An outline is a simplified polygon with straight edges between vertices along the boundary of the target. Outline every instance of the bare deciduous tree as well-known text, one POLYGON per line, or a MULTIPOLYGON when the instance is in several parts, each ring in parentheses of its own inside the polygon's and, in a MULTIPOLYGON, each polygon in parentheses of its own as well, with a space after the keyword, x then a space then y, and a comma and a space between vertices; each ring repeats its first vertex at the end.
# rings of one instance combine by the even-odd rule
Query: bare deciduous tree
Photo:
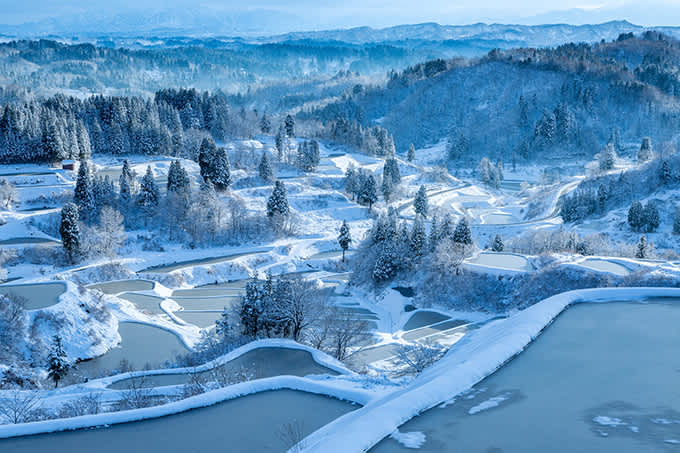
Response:
POLYGON ((23 391, 15 390, 10 392, 7 397, 0 399, 0 413, 8 422, 13 424, 24 423, 32 421, 32 413, 40 408, 40 401, 38 393, 33 391, 23 391))

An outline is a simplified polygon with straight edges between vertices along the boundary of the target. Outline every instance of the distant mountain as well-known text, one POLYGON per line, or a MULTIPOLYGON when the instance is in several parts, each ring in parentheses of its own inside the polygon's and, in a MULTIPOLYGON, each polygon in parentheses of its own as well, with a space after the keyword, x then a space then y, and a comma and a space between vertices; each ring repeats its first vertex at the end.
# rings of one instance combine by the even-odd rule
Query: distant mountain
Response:
POLYGON ((0 34, 11 35, 18 38, 31 38, 50 37, 77 38, 89 41, 96 37, 108 36, 115 37, 138 36, 161 36, 165 37, 181 35, 188 36, 248 36, 280 33, 291 29, 291 24, 299 23, 299 19, 294 15, 271 10, 262 9, 240 12, 219 12, 202 9, 194 10, 187 9, 182 11, 166 10, 141 14, 134 12, 123 13, 111 16, 107 15, 76 14, 18 25, 0 25, 0 34))
POLYGON ((611 21, 605 23, 590 25, 549 24, 545 25, 514 25, 481 23, 466 25, 442 25, 435 23, 404 25, 380 29, 362 27, 340 30, 289 33, 266 39, 278 41, 307 39, 308 40, 331 40, 357 44, 378 43, 397 43, 407 41, 446 41, 455 40, 474 41, 494 41, 512 43, 513 47, 519 43, 531 47, 539 47, 552 46, 570 42, 592 42, 615 39, 622 33, 640 33, 648 29, 661 30, 670 35, 680 36, 680 27, 645 27, 633 24, 627 21, 611 21))
MULTIPOLYGON (((111 16, 95 17, 76 15, 20 25, 0 25, 0 34, 20 38, 48 37, 69 42, 79 41, 110 44, 119 47, 170 47, 188 45, 207 47, 227 47, 235 41, 255 43, 308 42, 332 42, 356 45, 385 44, 406 48, 422 47, 423 42, 434 48, 442 42, 449 48, 461 47, 451 41, 466 43, 469 48, 463 48, 462 55, 484 53, 493 47, 508 48, 521 46, 538 47, 553 46, 570 42, 591 42, 614 39, 622 33, 640 33, 651 28, 633 24, 627 21, 614 21, 591 25, 550 24, 546 25, 516 25, 498 24, 442 25, 435 23, 410 24, 378 29, 367 27, 331 30, 280 33, 293 28, 304 30, 310 26, 294 15, 271 10, 257 10, 233 13, 188 10, 181 13, 164 11, 143 15, 128 13, 111 16)), ((680 37, 680 27, 652 27, 673 36, 680 37)))

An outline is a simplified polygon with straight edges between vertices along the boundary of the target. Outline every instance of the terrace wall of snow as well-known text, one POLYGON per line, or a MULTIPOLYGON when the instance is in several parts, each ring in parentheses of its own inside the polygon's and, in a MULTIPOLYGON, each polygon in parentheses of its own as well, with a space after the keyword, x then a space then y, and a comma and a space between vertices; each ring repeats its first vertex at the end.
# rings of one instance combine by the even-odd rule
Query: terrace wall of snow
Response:
POLYGON ((360 452, 366 451, 396 430, 399 426, 420 413, 449 400, 482 380, 525 349, 562 311, 572 304, 580 302, 603 302, 619 300, 637 300, 652 297, 680 297, 680 289, 666 288, 609 288, 570 291, 550 297, 504 320, 488 324, 459 341, 444 358, 416 378, 410 386, 370 402, 362 408, 344 415, 313 433, 298 444, 299 450, 294 451, 333 453, 360 452))

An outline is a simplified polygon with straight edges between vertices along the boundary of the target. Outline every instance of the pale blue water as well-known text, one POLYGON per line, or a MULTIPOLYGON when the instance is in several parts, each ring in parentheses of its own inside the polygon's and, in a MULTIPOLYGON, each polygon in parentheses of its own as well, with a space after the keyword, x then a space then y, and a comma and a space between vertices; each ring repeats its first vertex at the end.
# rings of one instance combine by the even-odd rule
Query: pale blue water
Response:
MULTIPOLYGON (((680 451, 680 418, 680 302, 661 301, 656 303, 635 303, 581 304, 568 309, 525 351, 497 372, 478 384, 471 393, 457 398, 455 403, 444 408, 433 408, 400 427, 401 432, 422 431, 427 439, 419 452, 510 453, 552 452, 624 453, 680 451), (494 398, 500 402, 497 407, 480 411, 481 404, 494 398), (614 420, 619 426, 610 426, 614 420)), ((372 449, 374 453, 412 451, 388 438, 372 449)))

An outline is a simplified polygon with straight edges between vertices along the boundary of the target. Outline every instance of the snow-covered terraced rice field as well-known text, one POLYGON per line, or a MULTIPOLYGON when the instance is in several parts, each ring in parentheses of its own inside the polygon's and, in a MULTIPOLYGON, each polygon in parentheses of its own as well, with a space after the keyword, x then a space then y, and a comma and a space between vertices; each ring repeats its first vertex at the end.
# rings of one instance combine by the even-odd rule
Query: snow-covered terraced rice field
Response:
POLYGON ((178 354, 188 352, 186 347, 175 334, 154 326, 130 322, 124 322, 119 324, 118 330, 122 340, 119 345, 100 357, 79 363, 77 367, 79 372, 92 376, 100 375, 104 371, 119 369, 121 360, 125 360, 136 369, 143 369, 147 364, 156 369, 165 362, 173 360, 178 354))
POLYGON ((65 282, 49 282, 47 283, 41 283, 14 285, 4 285, 0 286, 0 294, 13 294, 25 299, 25 308, 28 310, 34 310, 46 308, 55 305, 59 302, 59 298, 67 289, 65 282))
POLYGON ((122 280, 120 281, 114 281, 89 285, 88 288, 98 289, 107 294, 117 294, 125 292, 142 291, 149 291, 154 289, 155 282, 148 280, 122 280))
POLYGON ((520 255, 498 252, 500 253, 482 252, 476 256, 466 261, 468 263, 501 269, 525 272, 533 271, 533 267, 527 258, 520 255))
POLYGON ((160 314, 164 313, 160 305, 164 299, 160 297, 156 296, 142 294, 132 293, 124 293, 117 296, 121 298, 129 301, 135 304, 135 306, 141 310, 145 310, 154 314, 160 314))
POLYGON ((15 453, 42 453, 48 451, 54 453, 119 453, 123 451, 136 452, 147 451, 152 452, 207 451, 223 449, 232 452, 284 452, 298 440, 296 433, 305 436, 336 418, 359 407, 350 403, 324 396, 292 390, 277 390, 252 394, 210 406, 173 415, 132 423, 119 424, 104 428, 72 431, 0 440, 0 450, 15 453), (295 433, 287 436, 286 431, 295 433))
POLYGON ((215 322, 221 317, 222 310, 203 310, 189 311, 185 310, 183 311, 175 312, 173 315, 185 322, 196 326, 203 329, 207 329, 215 326, 215 322))
POLYGON ((610 261, 601 259, 593 259, 589 258, 579 263, 580 266, 588 268, 594 270, 602 272, 606 272, 621 276, 624 276, 630 274, 631 270, 622 265, 615 262, 610 261))
MULTIPOLYGON (((247 352, 223 365, 212 370, 196 373, 202 378, 209 380, 214 379, 216 372, 226 376, 235 376, 244 374, 257 379, 283 375, 302 376, 321 374, 337 375, 337 372, 316 362, 313 357, 308 351, 288 348, 260 347, 247 352)), ((172 385, 181 385, 189 382, 191 375, 185 374, 167 374, 147 375, 140 384, 146 387, 152 387, 172 385)), ((124 389, 129 386, 131 379, 126 379, 110 384, 109 389, 124 389)))
POLYGON ((251 255, 265 253, 273 249, 270 247, 251 251, 243 252, 214 257, 195 259, 148 267, 138 272, 141 273, 147 272, 154 273, 169 273, 181 269, 194 266, 214 264, 220 263, 251 255))
MULTIPOLYGON (((419 452, 479 452, 500 451, 513 453, 553 451, 560 452, 625 453, 673 451, 667 439, 680 439, 680 423, 667 421, 680 421, 680 401, 677 390, 677 371, 680 367, 680 359, 676 353, 680 345, 677 329, 680 319, 680 303, 661 299, 644 304, 621 302, 575 305, 563 313, 528 348, 509 363, 443 408, 431 409, 400 427, 401 432, 423 432, 426 439, 419 452), (654 375, 653 384, 648 380, 654 375)), ((412 451, 388 437, 370 451, 377 452, 412 451)))
POLYGON ((412 315, 404 325, 402 330, 407 331, 413 330, 443 321, 449 319, 450 317, 441 313, 429 310, 417 310, 412 315))

